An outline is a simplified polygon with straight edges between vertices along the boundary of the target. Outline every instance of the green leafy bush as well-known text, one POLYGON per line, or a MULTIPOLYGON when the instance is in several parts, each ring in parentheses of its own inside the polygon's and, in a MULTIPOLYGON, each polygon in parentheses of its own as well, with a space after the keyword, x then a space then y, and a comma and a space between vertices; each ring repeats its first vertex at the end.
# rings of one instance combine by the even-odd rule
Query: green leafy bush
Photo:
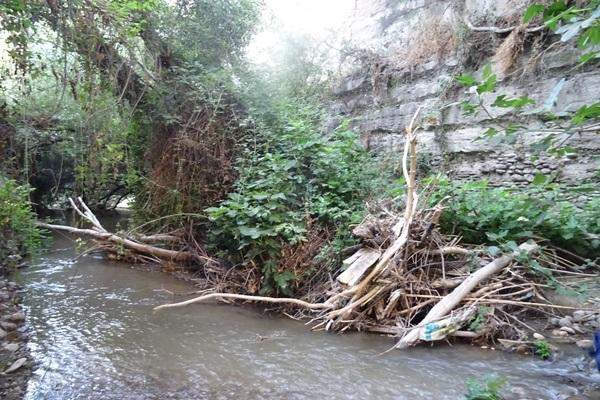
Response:
POLYGON ((534 347, 534 352, 536 356, 543 360, 546 360, 550 358, 552 353, 552 350, 548 342, 544 340, 540 340, 535 342, 534 347))
POLYGON ((490 376, 481 380, 469 379, 466 384, 467 388, 467 393, 465 396, 465 400, 502 400, 503 398, 500 392, 506 381, 502 378, 490 376))
POLYGON ((296 244, 304 240, 309 225, 316 224, 323 226, 346 226, 361 219, 363 211, 363 201, 369 195, 376 176, 370 162, 370 157, 357 141, 357 136, 344 125, 327 138, 315 128, 317 119, 315 111, 311 107, 294 104, 284 104, 279 110, 279 117, 285 123, 270 125, 276 129, 265 127, 260 137, 263 143, 246 142, 239 168, 239 177, 235 191, 217 206, 206 210, 212 223, 211 232, 213 244, 226 254, 236 262, 255 260, 263 267, 263 289, 267 291, 274 288, 287 287, 287 283, 294 278, 287 272, 280 272, 276 270, 278 256, 283 243, 296 244))
POLYGON ((578 253, 584 256, 594 256, 600 248, 600 241, 597 236, 600 231, 600 199, 591 199, 581 206, 577 206, 572 202, 564 200, 565 192, 559 185, 523 188, 493 188, 485 181, 458 183, 442 178, 434 178, 431 182, 437 185, 437 191, 431 199, 435 202, 446 196, 451 197, 441 219, 441 224, 443 231, 462 235, 466 243, 483 244, 489 243, 502 244, 512 241, 522 241, 528 239, 546 239, 552 244, 578 253))
POLYGON ((5 272, 4 268, 12 266, 11 256, 18 256, 21 254, 32 254, 41 247, 42 232, 35 226, 35 215, 31 208, 29 201, 29 197, 30 188, 27 186, 20 186, 14 180, 3 179, 0 175, 0 271, 5 272))

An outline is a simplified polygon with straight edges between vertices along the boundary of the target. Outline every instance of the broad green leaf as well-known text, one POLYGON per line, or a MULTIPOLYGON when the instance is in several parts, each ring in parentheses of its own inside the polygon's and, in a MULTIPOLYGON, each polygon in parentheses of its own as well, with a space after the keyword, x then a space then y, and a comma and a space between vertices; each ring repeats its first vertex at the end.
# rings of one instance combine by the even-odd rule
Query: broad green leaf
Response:
POLYGON ((470 75, 463 74, 456 77, 455 76, 455 80, 462 84, 464 86, 469 87, 474 86, 478 83, 477 82, 474 77, 470 75))
POLYGON ((252 196, 253 199, 261 201, 261 200, 265 200, 265 199, 269 198, 269 194, 265 192, 261 193, 257 193, 252 196))
POLYGON ((487 64, 484 66, 483 73, 483 79, 486 80, 492 76, 493 74, 491 64, 487 64))
POLYGON ((523 16, 523 23, 529 23, 533 18, 542 13, 545 9, 544 5, 540 4, 531 4, 526 10, 523 16))
POLYGON ((600 118, 600 101, 592 104, 583 106, 578 109, 575 114, 571 119, 572 123, 576 125, 580 125, 589 120, 594 119, 600 118))
POLYGON ((478 105, 465 100, 461 104, 463 111, 464 115, 473 115, 477 114, 479 108, 478 105))
POLYGON ((583 49, 594 46, 600 44, 600 25, 596 25, 586 29, 579 37, 577 43, 578 48, 583 49))
POLYGON ((480 94, 487 92, 491 92, 495 90, 497 78, 495 74, 492 73, 491 65, 489 64, 484 67, 483 74, 484 78, 484 82, 483 82, 477 86, 477 93, 480 94))
POLYGON ((498 133, 497 129, 496 129, 493 127, 489 127, 481 136, 486 138, 490 138, 496 136, 498 133))
POLYGON ((251 237, 249 238, 255 239, 259 238, 261 236, 261 232, 258 228, 245 226, 241 226, 238 228, 241 235, 244 236, 251 237))
POLYGON ((506 95, 499 95, 491 105, 495 107, 506 108, 521 108, 527 105, 535 104, 535 101, 531 99, 526 95, 521 96, 518 98, 507 98, 506 95))
POLYGON ((579 61, 580 64, 584 64, 595 58, 599 58, 600 56, 600 52, 594 51, 583 54, 580 58, 579 61))

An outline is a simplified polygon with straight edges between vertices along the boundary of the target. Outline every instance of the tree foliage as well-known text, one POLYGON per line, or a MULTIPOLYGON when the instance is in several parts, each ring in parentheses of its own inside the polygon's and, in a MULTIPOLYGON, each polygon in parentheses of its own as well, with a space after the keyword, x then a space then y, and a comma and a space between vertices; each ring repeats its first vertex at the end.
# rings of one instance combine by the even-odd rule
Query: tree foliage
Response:
MULTIPOLYGON (((242 63, 242 52, 256 25, 260 3, 252 0, 188 1, 167 2, 160 0, 110 0, 94 1, 64 0, 33 2, 15 0, 2 7, 8 16, 2 19, 2 29, 9 33, 10 55, 14 64, 25 73, 17 83, 14 74, 4 89, 4 97, 9 109, 8 123, 21 132, 19 146, 39 149, 38 154, 24 153, 50 161, 55 152, 63 152, 65 174, 61 174, 60 179, 74 178, 75 182, 64 185, 40 184, 30 179, 39 192, 49 193, 48 188, 67 188, 85 196, 90 204, 95 205, 113 195, 120 197, 130 192, 141 193, 138 209, 146 216, 181 211, 198 211, 224 195, 235 178, 232 164, 234 143, 242 132, 234 112, 244 113, 232 92, 236 68, 242 63), (55 91, 42 94, 47 106, 37 108, 35 121, 24 114, 24 109, 39 106, 38 95, 50 86, 55 91), (181 151, 172 151, 170 159, 155 156, 165 145, 181 151), (17 105, 12 94, 17 86, 22 93, 17 105), (189 182, 197 179, 200 191, 191 190, 189 182), (190 161, 186 166, 180 162, 184 155, 190 161), (58 137, 57 141, 42 139, 49 136, 58 137), (42 147, 30 145, 45 142, 42 147)), ((20 165, 38 165, 32 159, 22 159, 20 165)), ((29 178, 40 171, 32 171, 29 178)))

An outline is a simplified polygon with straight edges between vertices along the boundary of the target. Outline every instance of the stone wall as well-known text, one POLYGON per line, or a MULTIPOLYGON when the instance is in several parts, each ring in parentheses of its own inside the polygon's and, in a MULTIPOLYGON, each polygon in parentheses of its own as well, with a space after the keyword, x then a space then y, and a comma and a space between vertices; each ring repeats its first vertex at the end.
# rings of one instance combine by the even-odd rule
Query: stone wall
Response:
POLYGON ((418 134, 420 157, 433 168, 441 170, 458 179, 486 179, 497 185, 523 185, 531 181, 536 173, 556 173, 559 180, 569 184, 598 181, 599 160, 600 136, 595 132, 576 133, 569 141, 569 145, 577 149, 577 154, 559 159, 547 156, 535 158, 532 146, 552 130, 564 124, 569 113, 581 105, 600 100, 600 71, 597 64, 574 69, 580 54, 573 43, 561 43, 558 37, 542 31, 525 35, 520 53, 509 70, 503 70, 502 61, 493 55, 510 33, 476 32, 469 28, 465 20, 476 26, 508 27, 519 23, 522 14, 524 0, 357 0, 354 16, 349 22, 346 33, 348 50, 340 63, 340 77, 332 91, 330 129, 346 118, 360 132, 363 143, 372 151, 398 154, 403 145, 405 127, 418 106, 423 106, 422 130, 418 134), (498 95, 518 96, 526 94, 537 102, 519 116, 511 115, 507 109, 493 109, 496 122, 483 112, 474 117, 463 115, 460 102, 474 96, 455 83, 454 77, 462 72, 480 76, 483 66, 491 62, 499 78, 496 93, 485 97, 492 100, 498 95), (502 121, 519 122, 527 131, 509 142, 500 138, 479 139, 484 131, 502 121), (555 114, 559 119, 547 119, 548 112, 555 114))

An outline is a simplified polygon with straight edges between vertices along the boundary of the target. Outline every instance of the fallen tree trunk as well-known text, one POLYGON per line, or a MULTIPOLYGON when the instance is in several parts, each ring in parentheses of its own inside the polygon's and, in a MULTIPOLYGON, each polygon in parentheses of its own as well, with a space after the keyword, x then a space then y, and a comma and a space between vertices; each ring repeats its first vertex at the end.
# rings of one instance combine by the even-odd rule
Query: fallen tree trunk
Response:
POLYGON ((38 223, 38 226, 47 229, 67 232, 83 236, 87 236, 99 241, 108 242, 115 244, 144 255, 152 256, 165 261, 192 261, 198 258, 196 255, 189 252, 164 249, 144 243, 140 243, 130 239, 119 236, 109 232, 100 232, 94 229, 78 228, 68 226, 43 223, 38 223))
POLYGON ((75 200, 69 199, 70 202, 75 212, 92 225, 92 228, 77 228, 69 226, 43 223, 37 223, 40 227, 52 230, 56 230, 84 236, 90 237, 99 242, 116 246, 120 246, 133 252, 141 255, 154 258, 160 261, 171 262, 194 262, 207 261, 205 258, 191 252, 166 249, 148 244, 154 242, 175 242, 175 237, 170 235, 160 235, 142 236, 134 238, 125 237, 114 233, 108 232, 101 224, 98 219, 79 196, 77 200, 82 208, 79 208, 75 200))

